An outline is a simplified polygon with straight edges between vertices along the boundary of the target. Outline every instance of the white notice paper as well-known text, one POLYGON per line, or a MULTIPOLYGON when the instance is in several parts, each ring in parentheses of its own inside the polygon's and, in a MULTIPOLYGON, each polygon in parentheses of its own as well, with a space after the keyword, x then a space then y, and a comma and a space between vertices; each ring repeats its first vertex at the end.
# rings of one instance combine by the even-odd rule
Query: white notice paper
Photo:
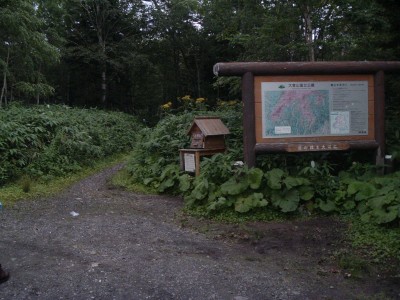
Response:
POLYGON ((195 172, 195 155, 190 153, 184 153, 184 168, 186 172, 195 172))

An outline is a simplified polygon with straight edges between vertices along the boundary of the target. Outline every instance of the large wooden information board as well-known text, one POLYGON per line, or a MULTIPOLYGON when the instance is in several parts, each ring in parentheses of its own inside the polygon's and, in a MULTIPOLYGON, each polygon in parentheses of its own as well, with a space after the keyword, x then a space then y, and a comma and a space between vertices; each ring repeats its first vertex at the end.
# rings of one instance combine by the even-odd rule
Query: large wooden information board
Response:
MULTIPOLYGON (((254 83, 255 97, 255 111, 256 143, 270 145, 273 151, 275 144, 285 144, 281 150, 289 152, 349 150, 351 141, 366 141, 373 144, 375 139, 374 79, 372 75, 306 75, 304 76, 257 76, 254 83)), ((263 148, 267 150, 268 146, 263 148)))
POLYGON ((383 164, 385 152, 384 123, 385 115, 384 72, 400 72, 400 62, 348 62, 251 62, 219 63, 214 66, 214 74, 220 76, 242 76, 242 98, 244 105, 244 158, 247 166, 255 166, 256 157, 258 153, 285 152, 340 151, 352 149, 376 149, 376 164, 383 164))

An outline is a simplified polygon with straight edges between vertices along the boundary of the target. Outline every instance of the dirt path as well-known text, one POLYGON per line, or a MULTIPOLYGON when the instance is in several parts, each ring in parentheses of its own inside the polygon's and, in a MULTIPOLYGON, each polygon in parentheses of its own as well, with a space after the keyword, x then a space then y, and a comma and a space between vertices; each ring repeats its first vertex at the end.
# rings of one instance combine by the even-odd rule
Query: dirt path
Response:
MULTIPOLYGON (((332 264, 330 257, 341 241, 341 225, 335 219, 313 220, 307 222, 265 223, 254 223, 243 225, 230 225, 192 219, 181 214, 182 200, 174 197, 140 195, 109 187, 106 180, 121 167, 117 166, 85 179, 57 197, 32 201, 21 201, 11 209, 0 211, 0 262, 13 275, 8 282, 0 285, 0 299, 213 299, 365 299, 381 291, 382 285, 369 280, 355 280, 347 278, 332 264)), ((400 292, 391 287, 389 294, 400 297, 400 292)))

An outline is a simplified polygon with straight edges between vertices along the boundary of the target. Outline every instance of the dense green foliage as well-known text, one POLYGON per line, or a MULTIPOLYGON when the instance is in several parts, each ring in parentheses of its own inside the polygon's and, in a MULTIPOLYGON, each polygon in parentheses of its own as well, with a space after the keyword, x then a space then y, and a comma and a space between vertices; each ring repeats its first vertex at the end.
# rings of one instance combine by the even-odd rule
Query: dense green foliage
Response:
MULTIPOLYGON (((222 61, 284 61, 399 60, 400 46, 398 13, 400 2, 393 0, 271 0, 265 1, 237 0, 200 1, 192 0, 4 0, 0 2, 0 104, 17 100, 28 102, 62 103, 73 106, 118 108, 123 111, 138 114, 152 122, 156 122, 156 111, 161 104, 171 101, 175 106, 177 97, 187 94, 212 100, 238 98, 237 80, 223 78, 216 81, 212 72, 213 64, 222 61)), ((387 84, 393 89, 393 103, 398 103, 400 88, 394 79, 387 84)), ((394 109, 399 112, 397 104, 394 109)))
MULTIPOLYGON (((228 109, 223 106, 215 112, 207 111, 186 110, 177 114, 168 114, 153 128, 147 128, 142 131, 133 152, 128 168, 134 180, 156 189, 161 192, 170 191, 179 186, 180 182, 185 183, 189 176, 185 174, 180 177, 179 162, 179 150, 188 146, 189 138, 187 131, 196 115, 218 115, 228 127, 234 128, 227 142, 235 152, 230 152, 229 156, 240 157, 242 135, 241 126, 241 114, 238 109, 230 109, 231 105, 227 105, 228 109)), ((239 106, 234 101, 233 106, 239 106)), ((195 105, 192 109, 196 109, 195 105)))
POLYGON ((37 106, 28 108, 24 107, 13 106, 0 111, 0 185, 24 175, 35 178, 51 178, 79 170, 83 167, 105 157, 115 154, 128 151, 133 147, 136 133, 141 127, 135 118, 124 113, 108 112, 92 109, 75 109, 65 106, 37 106))
POLYGON ((379 224, 390 223, 400 220, 400 172, 385 176, 379 176, 374 168, 360 161, 360 153, 341 154, 342 160, 341 166, 334 166, 334 158, 331 154, 265 155, 258 160, 258 168, 249 168, 245 166, 238 166, 235 161, 242 160, 241 127, 241 107, 237 105, 220 106, 216 111, 194 111, 185 103, 186 110, 182 113, 166 115, 154 129, 146 129, 136 145, 128 168, 133 180, 162 192, 170 192, 183 195, 187 206, 192 208, 203 207, 209 212, 231 209, 237 212, 244 213, 263 207, 269 207, 285 213, 305 212, 309 214, 316 212, 329 213, 359 213, 363 221, 379 224), (218 115, 234 133, 227 138, 229 152, 202 159, 200 176, 194 177, 181 171, 179 164, 179 149, 189 146, 187 130, 195 116, 207 114, 218 115), (347 165, 342 162, 346 154, 352 163, 347 165))
POLYGON ((48 96, 54 93, 55 89, 46 82, 42 67, 49 64, 55 63, 59 58, 59 53, 55 46, 49 43, 45 35, 41 30, 43 20, 36 15, 34 7, 30 1, 20 0, 2 0, 0 4, 0 71, 1 77, 0 108, 3 103, 7 103, 15 94, 21 98, 25 97, 29 99, 33 98, 39 101, 40 97, 44 96, 48 96))
MULTIPOLYGON (((26 189, 31 178, 49 179, 75 171, 111 154, 129 150, 135 143, 135 135, 139 132, 139 140, 134 150, 127 169, 132 181, 152 190, 182 195, 190 209, 212 214, 220 212, 237 216, 256 215, 265 210, 274 211, 270 216, 323 213, 359 214, 364 225, 357 224, 355 241, 360 245, 381 243, 376 251, 394 256, 399 249, 397 230, 391 237, 384 229, 379 234, 375 224, 396 225, 400 218, 400 173, 379 177, 371 167, 360 162, 365 153, 340 153, 339 160, 329 153, 318 155, 265 155, 257 159, 258 168, 250 169, 233 164, 242 159, 241 104, 225 103, 212 111, 206 111, 204 103, 182 95, 189 94, 205 100, 213 107, 220 100, 240 98, 240 78, 213 78, 212 66, 219 61, 295 61, 400 60, 399 0, 202 0, 0 0, 0 186, 17 178, 26 178, 26 189), (195 115, 219 115, 233 133, 227 138, 228 152, 203 159, 200 176, 195 178, 180 171, 178 151, 190 143, 186 132, 195 115), (155 127, 142 129, 132 116, 89 109, 79 110, 68 107, 99 107, 117 109, 139 116, 148 124, 155 124, 163 117, 155 127), (28 108, 11 106, 18 101, 29 103, 47 103, 53 105, 28 108), (63 103, 69 106, 52 106, 63 103)), ((398 76, 386 77, 386 153, 392 154, 398 164, 400 160, 400 87, 398 76)))

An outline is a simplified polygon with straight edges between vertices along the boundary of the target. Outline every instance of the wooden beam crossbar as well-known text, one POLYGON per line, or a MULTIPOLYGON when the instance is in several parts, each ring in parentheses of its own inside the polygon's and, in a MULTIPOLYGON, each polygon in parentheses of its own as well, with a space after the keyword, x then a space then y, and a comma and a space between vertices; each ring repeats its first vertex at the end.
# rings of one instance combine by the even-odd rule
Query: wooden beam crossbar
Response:
POLYGON ((254 76, 263 75, 300 75, 351 74, 373 74, 383 70, 385 73, 400 72, 400 61, 364 61, 360 62, 356 61, 339 61, 337 62, 238 62, 218 63, 214 65, 213 71, 216 76, 241 76, 248 72, 252 73, 254 76))

